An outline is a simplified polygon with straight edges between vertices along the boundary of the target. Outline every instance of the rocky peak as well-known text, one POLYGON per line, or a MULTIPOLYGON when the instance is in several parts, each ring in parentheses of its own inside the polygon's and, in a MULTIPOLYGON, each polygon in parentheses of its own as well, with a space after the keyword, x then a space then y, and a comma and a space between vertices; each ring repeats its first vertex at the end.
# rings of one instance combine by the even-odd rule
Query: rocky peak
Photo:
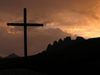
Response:
POLYGON ((81 41, 86 40, 82 37, 78 36, 76 39, 76 41, 81 41))
POLYGON ((63 40, 66 41, 71 41, 71 37, 67 37, 63 40))
POLYGON ((13 53, 8 56, 4 58, 15 58, 20 57, 13 53))
POLYGON ((75 40, 71 40, 71 37, 66 37, 63 42, 62 38, 61 40, 60 38, 58 42, 56 41, 54 41, 53 45, 49 44, 46 50, 47 51, 51 51, 49 52, 60 50, 64 48, 69 47, 74 44, 76 44, 80 42, 86 40, 82 37, 78 36, 75 40))
POLYGON ((57 45, 57 41, 54 41, 53 45, 57 45))

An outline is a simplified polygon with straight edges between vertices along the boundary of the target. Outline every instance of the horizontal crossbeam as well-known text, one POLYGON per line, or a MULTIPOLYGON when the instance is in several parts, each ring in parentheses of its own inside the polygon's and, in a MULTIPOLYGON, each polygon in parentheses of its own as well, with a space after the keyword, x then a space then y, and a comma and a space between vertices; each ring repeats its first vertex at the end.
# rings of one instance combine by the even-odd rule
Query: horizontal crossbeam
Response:
POLYGON ((43 24, 35 24, 31 23, 33 24, 29 23, 25 23, 27 24, 21 23, 7 23, 8 26, 43 26, 43 24))

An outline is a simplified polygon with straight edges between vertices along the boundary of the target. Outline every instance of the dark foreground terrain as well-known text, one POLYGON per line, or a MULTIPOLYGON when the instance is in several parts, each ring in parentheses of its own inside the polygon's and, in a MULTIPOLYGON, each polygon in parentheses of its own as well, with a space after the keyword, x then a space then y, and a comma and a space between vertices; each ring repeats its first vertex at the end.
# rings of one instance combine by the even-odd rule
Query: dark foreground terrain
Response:
POLYGON ((75 74, 80 75, 99 75, 100 73, 100 38, 96 38, 85 40, 84 39, 79 37, 75 40, 71 40, 68 38, 64 39, 64 41, 60 40, 58 41, 60 42, 54 42, 54 44, 52 45, 48 45, 48 46, 47 50, 43 52, 36 55, 27 57, 27 59, 26 59, 22 57, 16 58, 4 59, 0 59, 0 70, 11 69, 28 69, 32 70, 36 72, 44 73, 50 75, 55 75, 59 74, 64 75, 71 75, 75 74))
POLYGON ((47 75, 47 74, 35 72, 31 70, 27 69, 5 69, 7 70, 2 70, 0 71, 0 75, 47 75))

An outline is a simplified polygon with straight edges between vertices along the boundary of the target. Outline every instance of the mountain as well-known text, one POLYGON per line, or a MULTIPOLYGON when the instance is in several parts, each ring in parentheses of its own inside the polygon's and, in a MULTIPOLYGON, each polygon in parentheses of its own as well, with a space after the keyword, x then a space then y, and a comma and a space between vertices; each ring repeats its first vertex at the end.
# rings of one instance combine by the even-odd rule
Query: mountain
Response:
POLYGON ((80 42, 84 41, 86 40, 82 37, 78 36, 75 40, 71 40, 71 37, 67 37, 63 40, 61 39, 60 38, 58 42, 56 41, 54 41, 53 45, 49 44, 46 50, 48 52, 53 52, 64 49, 65 48, 67 48, 71 46, 80 42))
POLYGON ((75 74, 80 75, 99 75, 100 73, 100 40, 99 36, 98 38, 92 38, 85 40, 85 39, 81 37, 77 37, 75 40, 71 40, 71 38, 69 37, 67 37, 63 40, 60 39, 58 42, 56 40, 53 45, 51 45, 49 44, 46 51, 43 51, 43 52, 36 55, 30 56, 26 58, 28 59, 22 58, 18 58, 14 59, 16 58, 10 59, 0 59, 0 69, 8 69, 15 68, 30 69, 36 72, 44 73, 50 75, 65 75, 63 74, 67 75, 71 75, 75 74))
POLYGON ((4 58, 16 58, 20 57, 15 54, 13 53, 11 54, 4 58))

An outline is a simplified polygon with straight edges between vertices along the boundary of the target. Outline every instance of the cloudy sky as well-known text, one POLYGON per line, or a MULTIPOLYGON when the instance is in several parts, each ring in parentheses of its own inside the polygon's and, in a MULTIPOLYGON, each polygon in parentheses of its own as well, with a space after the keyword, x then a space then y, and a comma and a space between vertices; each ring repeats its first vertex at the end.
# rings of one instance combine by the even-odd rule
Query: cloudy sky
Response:
POLYGON ((100 0, 0 0, 0 56, 6 56, 12 53, 14 53, 20 56, 23 56, 24 52, 24 46, 23 31, 23 27, 19 27, 7 26, 7 23, 23 23, 23 8, 27 8, 27 22, 32 23, 43 23, 44 25, 44 27, 28 27, 28 55, 32 55, 40 52, 46 49, 46 48, 49 43, 53 45, 53 41, 57 41, 61 38, 63 39, 68 36, 71 36, 73 40, 76 36, 76 35, 81 36, 85 38, 89 38, 100 37, 100 19, 99 21, 100 15, 100 0))

